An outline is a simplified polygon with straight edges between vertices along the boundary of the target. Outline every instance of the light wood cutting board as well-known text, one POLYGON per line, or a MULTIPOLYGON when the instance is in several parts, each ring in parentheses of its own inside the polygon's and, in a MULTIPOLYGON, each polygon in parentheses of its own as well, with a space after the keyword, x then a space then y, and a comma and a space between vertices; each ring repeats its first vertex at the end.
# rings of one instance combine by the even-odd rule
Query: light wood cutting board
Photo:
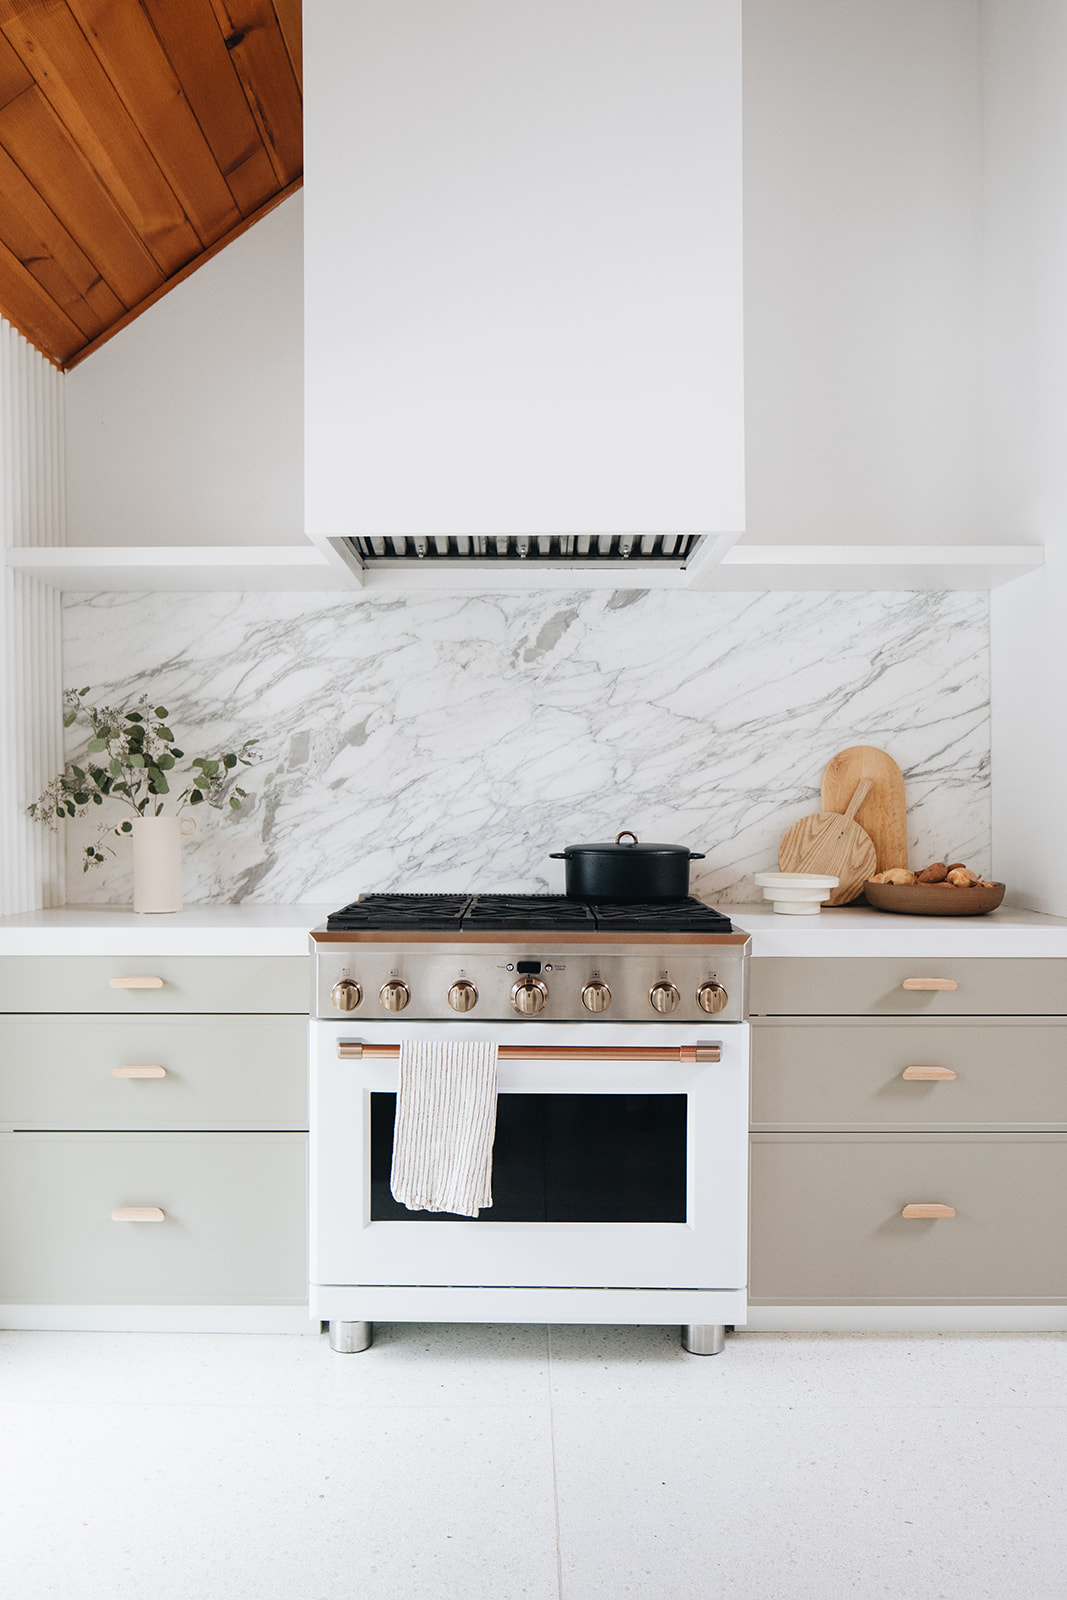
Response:
POLYGON ((870 838, 853 818, 871 788, 870 780, 864 778, 856 785, 843 813, 825 811, 802 818, 789 829, 779 846, 778 865, 782 873, 816 873, 839 877, 839 887, 832 891, 826 903, 832 905, 848 903, 858 895, 867 879, 875 872, 876 851, 870 838))
POLYGON ((879 748, 861 745, 848 748, 833 757, 824 771, 821 789, 821 803, 824 812, 844 811, 858 783, 863 779, 870 779, 872 787, 856 812, 856 820, 874 842, 878 872, 908 865, 908 840, 903 776, 897 763, 884 751, 879 748))

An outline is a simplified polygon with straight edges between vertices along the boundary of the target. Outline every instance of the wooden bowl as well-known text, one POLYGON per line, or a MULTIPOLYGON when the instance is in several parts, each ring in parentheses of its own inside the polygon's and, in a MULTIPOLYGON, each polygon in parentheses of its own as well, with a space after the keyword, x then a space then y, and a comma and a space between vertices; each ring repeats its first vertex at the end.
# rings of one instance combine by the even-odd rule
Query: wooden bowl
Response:
POLYGON ((998 907, 1004 898, 1006 887, 1003 883, 995 883, 990 887, 964 887, 933 885, 880 884, 868 881, 864 886, 864 893, 869 904, 880 910, 914 915, 959 916, 984 914, 998 907))

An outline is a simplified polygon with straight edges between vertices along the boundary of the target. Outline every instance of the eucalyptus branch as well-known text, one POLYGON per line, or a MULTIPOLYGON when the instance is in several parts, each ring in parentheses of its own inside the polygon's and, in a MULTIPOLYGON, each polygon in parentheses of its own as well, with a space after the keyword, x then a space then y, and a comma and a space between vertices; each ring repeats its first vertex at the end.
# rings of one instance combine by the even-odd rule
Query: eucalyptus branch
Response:
MULTIPOLYGON (((114 799, 137 819, 161 815, 172 792, 168 776, 185 757, 168 723, 168 710, 142 694, 130 710, 92 705, 85 700, 91 689, 64 690, 64 729, 81 720, 89 723, 82 766, 72 760, 27 808, 30 816, 55 830, 59 821, 84 815, 89 808, 114 799)), ((248 793, 235 782, 242 768, 255 764, 260 758, 252 738, 233 751, 190 759, 184 787, 171 802, 177 811, 186 803, 239 811, 248 793)), ((95 843, 86 847, 83 871, 104 861, 101 845, 109 832, 119 835, 132 833, 133 822, 129 817, 116 826, 104 823, 95 843)))

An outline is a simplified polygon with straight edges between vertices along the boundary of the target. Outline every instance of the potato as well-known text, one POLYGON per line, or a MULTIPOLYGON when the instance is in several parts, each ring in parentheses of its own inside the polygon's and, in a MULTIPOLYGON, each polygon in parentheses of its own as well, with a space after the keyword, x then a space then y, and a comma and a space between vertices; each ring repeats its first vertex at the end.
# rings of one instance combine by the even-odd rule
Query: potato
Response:
POLYGON ((917 875, 917 883, 922 884, 932 884, 939 883, 945 880, 949 870, 944 862, 936 862, 926 868, 917 875))
POLYGON ((912 886, 916 884, 916 874, 904 868, 892 868, 885 873, 884 878, 885 883, 912 886))

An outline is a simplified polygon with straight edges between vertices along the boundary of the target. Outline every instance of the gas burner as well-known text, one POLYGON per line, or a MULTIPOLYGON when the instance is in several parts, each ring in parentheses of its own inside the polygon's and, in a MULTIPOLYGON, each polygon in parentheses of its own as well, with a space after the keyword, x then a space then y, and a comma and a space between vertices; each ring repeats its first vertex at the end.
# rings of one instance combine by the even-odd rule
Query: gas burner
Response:
POLYGON ((600 931, 665 932, 681 933, 692 932, 732 932, 732 924, 729 917, 693 897, 681 901, 627 904, 593 903, 590 907, 600 931))
POLYGON ((494 895, 474 896, 463 918, 463 927, 478 927, 496 930, 545 930, 573 928, 592 933, 596 926, 590 906, 585 902, 552 895, 494 895))
POLYGON ((328 916, 327 931, 422 929, 430 931, 457 931, 471 897, 464 894, 401 894, 368 894, 328 916))

